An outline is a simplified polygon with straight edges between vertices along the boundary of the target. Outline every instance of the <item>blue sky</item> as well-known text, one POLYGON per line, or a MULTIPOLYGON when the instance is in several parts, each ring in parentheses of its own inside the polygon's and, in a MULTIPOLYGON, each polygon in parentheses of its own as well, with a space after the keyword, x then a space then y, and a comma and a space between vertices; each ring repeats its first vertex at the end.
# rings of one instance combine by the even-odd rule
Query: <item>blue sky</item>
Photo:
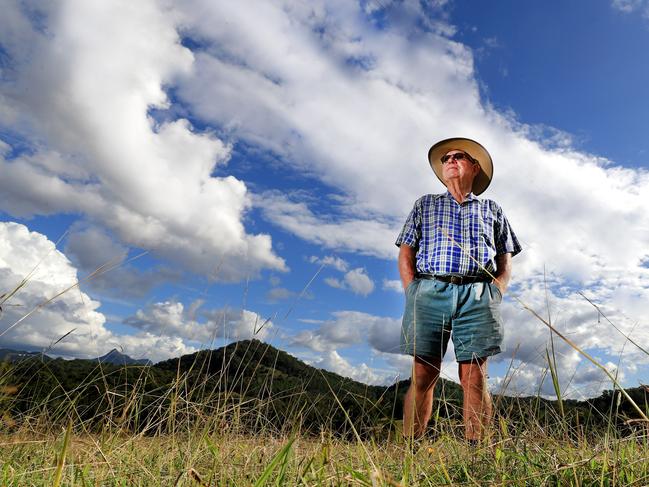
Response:
MULTIPOLYGON (((647 143, 644 136, 648 122, 649 99, 642 95, 649 75, 649 65, 642 61, 649 36, 646 17, 639 2, 636 10, 628 12, 606 1, 546 2, 521 3, 514 0, 470 5, 464 2, 450 5, 450 19, 458 28, 456 38, 471 47, 477 54, 475 58, 477 77, 484 85, 483 97, 501 110, 512 109, 520 121, 531 124, 544 124, 569 133, 573 136, 577 147, 628 166, 641 166, 647 159, 647 143)), ((632 7, 633 2, 619 2, 620 6, 632 7)))
MULTIPOLYGON (((136 358, 159 360, 245 337, 263 339, 311 363, 366 382, 386 384, 409 375, 409 358, 397 353, 403 294, 399 287, 394 240, 416 197, 444 190, 427 165, 426 154, 431 143, 450 136, 475 137, 489 149, 495 161, 495 179, 486 194, 502 205, 525 249, 514 261, 514 280, 503 304, 507 351, 491 360, 490 379, 494 391, 552 394, 545 372, 549 331, 523 307, 534 308, 631 386, 647 381, 649 358, 613 329, 608 319, 639 344, 649 341, 646 318, 649 299, 649 210, 645 196, 649 190, 648 101, 644 95, 649 73, 642 46, 649 46, 649 3, 642 0, 554 3, 431 1, 214 2, 205 0, 77 3, 61 0, 45 7, 36 2, 8 2, 0 26, 0 292, 12 289, 35 268, 28 285, 4 304, 0 324, 0 346, 36 350, 47 348, 65 333, 75 330, 49 351, 66 357, 96 357, 115 347, 136 358), (107 262, 122 262, 119 267, 87 281, 19 322, 27 312, 107 262), (582 294, 600 306, 601 316, 582 294)), ((565 343, 556 345, 564 390, 572 397, 591 396, 612 385, 565 343)), ((458 378, 450 349, 442 372, 448 378, 458 378)))

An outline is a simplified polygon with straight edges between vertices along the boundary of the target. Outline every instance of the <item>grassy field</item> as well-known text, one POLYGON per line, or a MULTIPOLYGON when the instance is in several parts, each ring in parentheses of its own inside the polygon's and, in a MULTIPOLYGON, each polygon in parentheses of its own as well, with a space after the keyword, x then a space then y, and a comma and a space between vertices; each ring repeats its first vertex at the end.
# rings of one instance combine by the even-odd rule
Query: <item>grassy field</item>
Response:
POLYGON ((568 401, 546 401, 540 398, 494 397, 496 414, 489 435, 478 447, 465 444, 458 400, 443 396, 436 401, 431 426, 423 440, 405 442, 400 432, 399 394, 381 408, 374 389, 306 366, 264 343, 247 341, 206 354, 201 353, 157 366, 109 366, 90 361, 32 360, 0 366, 0 486, 49 485, 183 485, 188 486, 309 485, 575 485, 649 485, 649 429, 643 420, 628 421, 635 409, 649 410, 646 391, 634 391, 638 400, 631 405, 620 390, 604 397, 604 406, 594 410, 568 401), (274 392, 290 370, 290 376, 307 376, 311 368, 313 376, 304 383, 285 382, 286 388, 274 392), (310 413, 327 398, 330 404, 317 414, 310 413), (342 418, 335 429, 330 418, 335 414, 342 418), (306 389, 320 379, 322 389, 306 389), (373 415, 363 414, 363 408, 377 412, 373 415))
POLYGON ((20 433, 0 436, 0 455, 2 460, 1 485, 272 485, 531 485, 649 485, 649 445, 646 437, 608 438, 575 441, 543 436, 538 430, 521 437, 507 437, 496 435, 479 447, 471 447, 453 435, 442 434, 434 438, 428 438, 414 445, 393 440, 375 441, 344 441, 325 434, 320 437, 278 437, 267 435, 222 434, 197 431, 153 437, 120 434, 112 435, 89 435, 66 431, 56 434, 20 433))
MULTIPOLYGON (((649 486, 649 390, 637 389, 634 401, 609 371, 559 332, 546 320, 530 310, 542 323, 609 376, 616 390, 605 398, 604 407, 592 409, 562 401, 553 349, 547 351, 548 372, 552 379, 558 400, 552 403, 539 398, 495 397, 496 414, 488 435, 478 447, 464 443, 457 398, 443 395, 435 404, 434 419, 426 436, 418 441, 404 441, 400 432, 400 395, 396 390, 382 392, 326 372, 309 373, 308 367, 283 352, 267 353, 270 347, 251 340, 238 352, 201 353, 154 366, 109 368, 94 361, 74 362, 44 360, 0 365, 0 486, 50 485, 104 486, 159 485, 185 486, 338 485, 554 485, 649 486), (279 393, 274 392, 281 383, 284 389, 279 393)), ((0 297, 5 300, 21 287, 0 297)))
MULTIPOLYGON (((613 418, 616 409, 611 408, 608 426, 591 427, 567 419, 567 412, 560 408, 550 409, 541 417, 525 410, 538 407, 534 401, 509 398, 507 408, 499 408, 489 435, 480 446, 470 446, 462 440, 462 427, 457 416, 443 417, 440 412, 458 405, 437 401, 434 420, 426 437, 416 442, 403 441, 399 430, 401 422, 395 419, 378 430, 364 431, 350 419, 345 435, 323 428, 319 434, 308 433, 299 410, 287 411, 280 425, 275 415, 272 421, 263 414, 275 399, 268 395, 252 409, 244 403, 223 402, 222 409, 214 409, 215 396, 207 396, 206 403, 197 404, 186 389, 185 379, 180 378, 169 390, 171 400, 151 403, 148 407, 163 408, 156 422, 138 433, 132 430, 132 416, 140 413, 144 398, 143 389, 135 389, 123 406, 110 408, 91 418, 83 418, 76 400, 98 386, 95 381, 88 381, 64 402, 57 401, 56 412, 52 414, 49 400, 36 403, 26 412, 11 417, 6 393, 0 431, 0 485, 121 485, 245 486, 250 485, 368 485, 649 485, 649 439, 645 426, 621 432, 613 418), (262 425, 252 434, 250 424, 262 425)), ((119 395, 123 386, 111 391, 105 391, 106 396, 119 395)))

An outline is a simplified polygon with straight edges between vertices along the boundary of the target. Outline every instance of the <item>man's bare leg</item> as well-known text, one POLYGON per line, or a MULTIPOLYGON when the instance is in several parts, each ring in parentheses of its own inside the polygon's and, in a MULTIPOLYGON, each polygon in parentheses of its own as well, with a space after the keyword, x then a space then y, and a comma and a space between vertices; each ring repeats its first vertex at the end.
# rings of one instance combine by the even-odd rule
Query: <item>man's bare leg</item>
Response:
POLYGON ((481 439, 485 433, 485 429, 489 427, 492 415, 492 404, 490 395, 487 386, 487 357, 469 361, 459 362, 459 375, 464 394, 463 403, 463 413, 466 439, 472 441, 476 441, 481 439))
POLYGON ((406 394, 404 401, 403 435, 407 438, 417 438, 424 434, 427 425, 432 413, 433 394, 436 383, 440 373, 441 359, 433 359, 416 356, 413 361, 411 384, 406 394))

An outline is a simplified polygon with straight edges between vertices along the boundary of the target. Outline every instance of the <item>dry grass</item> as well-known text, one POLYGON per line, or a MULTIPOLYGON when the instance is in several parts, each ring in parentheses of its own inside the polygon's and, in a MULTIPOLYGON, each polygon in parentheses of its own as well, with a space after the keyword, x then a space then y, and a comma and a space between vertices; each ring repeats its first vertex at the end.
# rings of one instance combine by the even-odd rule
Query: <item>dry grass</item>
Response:
POLYGON ((561 436, 545 434, 536 424, 524 429, 521 436, 509 435, 507 425, 499 432, 494 430, 490 439, 477 447, 468 446, 457 433, 457 425, 442 420, 435 428, 437 433, 416 444, 395 440, 346 441, 324 432, 320 437, 259 435, 199 430, 149 437, 119 433, 102 433, 91 435, 75 432, 68 435, 64 427, 52 427, 50 432, 42 433, 29 428, 0 436, 0 485, 53 485, 60 472, 61 485, 243 485, 416 485, 649 485, 649 441, 647 436, 609 437, 567 439, 561 436))

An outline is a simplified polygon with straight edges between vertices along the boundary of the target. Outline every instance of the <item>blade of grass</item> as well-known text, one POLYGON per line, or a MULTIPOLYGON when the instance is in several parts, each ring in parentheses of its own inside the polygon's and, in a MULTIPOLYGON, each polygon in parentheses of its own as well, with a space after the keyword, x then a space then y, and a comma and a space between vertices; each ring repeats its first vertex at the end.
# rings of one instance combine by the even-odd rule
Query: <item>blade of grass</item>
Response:
POLYGON ((561 418, 565 420, 565 414, 564 407, 560 385, 557 371, 556 362, 556 358, 554 355, 554 347, 552 347, 552 357, 550 353, 546 347, 546 356, 552 380, 553 386, 557 399, 561 416, 561 418))
POLYGON ((274 456, 271 460, 255 483, 253 487, 260 487, 266 484, 270 477, 272 473, 277 467, 278 465, 287 463, 286 462, 289 454, 292 448, 292 446, 295 440, 295 437, 292 437, 274 456))
POLYGON ((58 487, 60 485, 67 452, 69 446, 71 434, 72 426, 72 419, 70 419, 66 430, 61 451, 58 456, 57 460, 57 464, 54 477, 52 484, 54 487, 58 487))

